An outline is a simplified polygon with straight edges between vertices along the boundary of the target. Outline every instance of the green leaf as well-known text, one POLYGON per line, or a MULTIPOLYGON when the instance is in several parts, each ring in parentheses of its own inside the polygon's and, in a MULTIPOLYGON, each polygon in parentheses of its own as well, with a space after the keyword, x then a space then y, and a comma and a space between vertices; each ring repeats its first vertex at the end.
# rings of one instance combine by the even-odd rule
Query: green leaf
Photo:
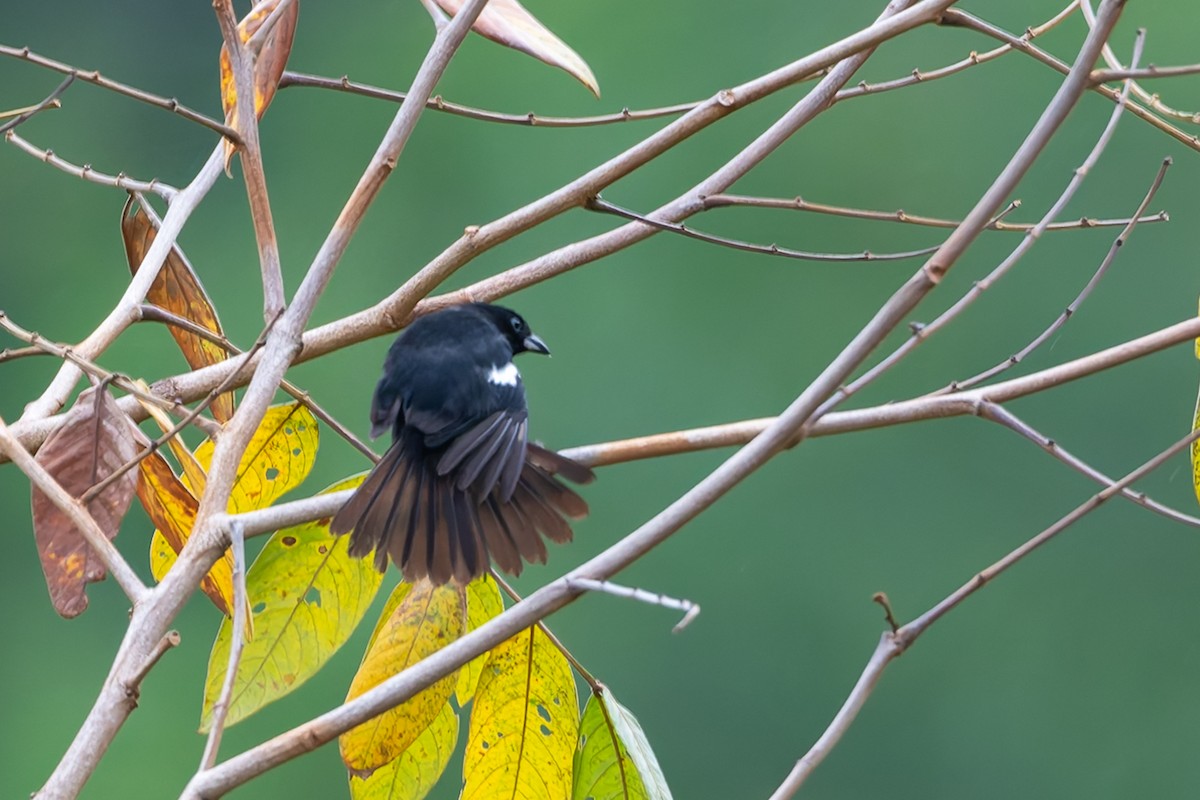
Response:
POLYGON ((578 703, 574 677, 564 656, 541 630, 536 627, 523 631, 492 650, 477 688, 470 718, 468 742, 464 758, 464 787, 459 800, 568 798, 572 787, 572 761, 579 730, 578 703))
MULTIPOLYGON (((423 579, 413 586, 380 625, 347 694, 347 700, 355 698, 460 637, 465 624, 466 611, 462 591, 454 585, 433 586, 423 579)), ((457 678, 457 670, 399 705, 351 729, 338 738, 343 761, 351 771, 364 778, 395 759, 408 749, 436 719, 453 691, 457 678)))
POLYGON ((574 761, 574 783, 573 800, 671 800, 671 794, 660 767, 640 725, 632 713, 618 702, 607 687, 599 685, 586 705, 580 726, 579 744, 574 761))
MULTIPOLYGON (((474 630, 504 611, 503 601, 498 585, 492 577, 486 574, 466 585, 467 609, 467 633, 474 630)), ((460 709, 471 701, 490 652, 487 651, 474 659, 460 670, 455 695, 460 709)))
POLYGON ((457 741, 459 724, 457 715, 447 702, 436 718, 401 755, 364 779, 350 772, 350 792, 352 800, 423 800, 444 773, 457 741))
MULTIPOLYGON (((292 691, 314 675, 355 630, 380 587, 382 576, 368 559, 352 558, 347 552, 348 538, 331 535, 328 518, 278 531, 271 537, 247 573, 247 590, 255 632, 254 638, 245 645, 236 676, 227 722, 231 725, 292 691)), ((200 730, 207 730, 211 722, 212 707, 218 696, 226 671, 232 633, 231 619, 223 620, 210 656, 200 730)), ((366 475, 359 475, 332 485, 322 494, 356 487, 366 475)))

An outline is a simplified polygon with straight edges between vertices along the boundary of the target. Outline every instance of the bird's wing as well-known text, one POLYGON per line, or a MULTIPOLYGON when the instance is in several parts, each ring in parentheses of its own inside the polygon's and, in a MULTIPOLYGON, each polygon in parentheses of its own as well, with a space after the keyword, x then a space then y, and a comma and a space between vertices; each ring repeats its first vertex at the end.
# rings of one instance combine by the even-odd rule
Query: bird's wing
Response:
POLYGON ((498 489, 499 498, 506 503, 511 498, 519 480, 526 456, 527 442, 527 412, 523 409, 509 408, 493 412, 455 437, 440 456, 437 465, 438 475, 451 475, 457 488, 480 500, 498 489))

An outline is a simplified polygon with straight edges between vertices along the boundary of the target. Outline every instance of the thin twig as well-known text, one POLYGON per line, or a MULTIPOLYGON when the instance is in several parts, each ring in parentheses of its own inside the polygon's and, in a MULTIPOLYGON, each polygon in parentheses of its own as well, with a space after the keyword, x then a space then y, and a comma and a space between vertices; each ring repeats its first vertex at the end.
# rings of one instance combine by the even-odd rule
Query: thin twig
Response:
MULTIPOLYGON (((776 198, 726 194, 715 194, 702 199, 706 209, 740 206, 747 207, 804 211, 857 219, 903 223, 938 228, 956 228, 962 221, 912 214, 902 209, 894 211, 880 211, 839 206, 807 201, 801 197, 789 198, 776 198)), ((1078 220, 1053 222, 1044 229, 1048 232, 1124 226, 1129 224, 1130 218, 1106 219, 1083 217, 1078 220)), ((987 225, 986 230, 1012 232, 1029 232, 1037 223, 1011 223, 998 218, 987 225)), ((1166 210, 1143 216, 1136 220, 1140 223, 1149 223, 1170 221, 1166 210)), ((1020 207, 1020 200, 1013 200, 1010 210, 1020 207)))
MULTIPOLYGON (((257 94, 255 90, 255 57, 249 46, 242 41, 232 0, 214 0, 213 5, 232 69, 237 100, 234 111, 233 127, 241 134, 242 140, 237 148, 240 155, 259 257, 263 291, 263 319, 268 324, 282 313, 285 303, 280 257, 264 171, 258 125, 257 94)), ((271 17, 278 21, 278 13, 271 17)))
POLYGON ((943 393, 963 390, 984 382, 1019 364, 1067 323, 1101 280, 1136 227, 1138 218, 1151 201, 1161 185, 1167 169, 1172 165, 1172 159, 1168 156, 1162 163, 1152 183, 1134 215, 1118 235, 1090 279, 1077 295, 1051 324, 1020 350, 994 366, 972 377, 953 383, 936 393, 943 393))
POLYGON ((89 182, 121 189, 129 192, 152 193, 161 197, 169 203, 179 193, 178 189, 157 179, 144 181, 132 178, 123 172, 113 175, 96 170, 90 164, 76 165, 64 159, 52 150, 39 148, 13 131, 5 133, 5 140, 29 155, 68 174, 89 182))
MULTIPOLYGON (((613 124, 679 115, 694 109, 704 101, 687 102, 647 109, 631 109, 627 107, 609 114, 573 117, 550 116, 531 112, 515 114, 492 111, 449 101, 438 95, 427 100, 427 108, 477 120, 532 127, 571 128, 613 124)), ((1010 44, 1005 44, 984 53, 973 52, 961 60, 939 68, 927 70, 914 69, 902 78, 869 84, 865 82, 840 90, 835 96, 838 101, 860 96, 880 93, 946 77, 987 62, 1014 50, 1010 44)), ((312 75, 288 70, 284 72, 279 85, 280 89, 292 87, 317 88, 339 91, 399 103, 405 101, 406 93, 351 80, 347 75, 337 78, 312 75)), ((1043 34, 1067 19, 1078 8, 1078 0, 1074 0, 1053 17, 1040 25, 1029 28, 1022 38, 1030 39, 1043 34)), ((828 67, 814 71, 800 80, 816 80, 828 74, 828 67)), ((432 0, 421 0, 428 8, 432 0)))
MULTIPOLYGON (((559 651, 573 668, 584 680, 593 689, 600 684, 593 674, 588 670, 581 663, 543 621, 538 621, 536 625, 559 651)), ((490 574, 504 592, 514 602, 520 602, 523 598, 501 574, 492 568, 490 574)))
POLYGON ((584 578, 567 578, 570 587, 586 591, 597 592, 684 612, 684 617, 671 629, 675 633, 680 632, 700 614, 700 606, 691 600, 674 598, 663 594, 638 588, 623 586, 606 580, 600 581, 584 578))
POLYGON ((74 364, 82 370, 98 380, 112 383, 123 391, 143 401, 177 415, 186 416, 191 412, 186 406, 146 390, 125 376, 109 371, 89 359, 83 358, 70 347, 62 344, 49 341, 36 332, 26 330, 11 319, 5 311, 0 311, 0 327, 15 337, 44 353, 74 364))
MULTIPOLYGON (((1062 192, 1038 223, 1026 233, 1019 244, 984 278, 974 282, 968 291, 930 323, 913 325, 913 335, 851 383, 838 388, 837 392, 823 403, 816 416, 818 418, 866 387, 960 315, 982 295, 993 284, 1004 277, 1037 242, 1052 222, 1062 213, 1099 159, 1114 133, 1121 116, 1127 96, 1127 91, 1121 97, 1091 150, 1080 166, 1076 169, 1062 192)), ((1140 33, 1135 42, 1135 53, 1139 54, 1145 38, 1140 33)))
MULTIPOLYGON (((1132 90, 1135 97, 1156 111, 1166 116, 1192 123, 1200 123, 1200 112, 1194 112, 1182 111, 1175 109, 1163 102, 1157 93, 1152 93, 1144 89, 1135 81, 1132 90)), ((1116 70, 1122 70, 1123 66, 1110 46, 1106 46, 1102 54, 1108 66, 1116 70)), ((1082 0, 1080 6, 1086 24, 1090 27, 1095 25, 1095 16, 1090 0, 1082 0)), ((1194 67, 1174 74, 1193 74, 1198 69, 1194 67)), ((1156 76, 1142 76, 1129 74, 1122 77, 1126 79, 1134 79, 1140 77, 1158 77, 1156 76)), ((1136 68, 1137 64, 1131 63, 1130 68, 1136 68)))
POLYGON ((162 97, 105 77, 95 70, 84 70, 34 53, 27 47, 18 48, 0 45, 0 55, 22 60, 53 71, 71 76, 83 81, 165 110, 208 128, 236 142, 241 142, 237 133, 220 122, 210 118, 180 103, 177 99, 162 97))
MULTIPOLYGON (((113 309, 93 332, 72 349, 84 358, 95 359, 134 319, 134 308, 141 303, 158 274, 184 224, 220 175, 222 147, 217 147, 192 182, 175 196, 163 220, 155 240, 147 250, 140 265, 122 296, 113 309)), ((21 420, 27 421, 45 418, 61 409, 80 376, 79 367, 65 362, 55 377, 40 397, 27 406, 21 420)))
POLYGON ((233 560, 233 604, 231 641, 225 677, 219 695, 212 708, 211 726, 202 757, 200 769, 212 768, 216 761, 235 684, 239 665, 246 639, 245 632, 246 614, 241 612, 247 605, 245 540, 241 528, 236 521, 230 525, 231 549, 233 560))
MULTIPOLYGON (((1017 433, 1035 444, 1057 460, 1104 487, 1114 485, 1114 480, 1067 451, 1057 441, 1046 436, 1004 407, 989 401, 981 401, 977 406, 977 413, 980 417, 997 423, 1017 433)), ((1189 515, 1152 499, 1144 492, 1126 488, 1121 492, 1121 496, 1148 510, 1185 525, 1200 528, 1200 518, 1189 515)))
MULTIPOLYGON (((942 23, 956 25, 976 31, 1012 45, 1017 49, 1038 61, 1064 74, 1068 73, 1069 65, 1029 42, 960 9, 949 9, 943 16, 942 23)), ((1146 108, 1129 100, 1125 105, 1125 110, 1194 150, 1200 151, 1200 136, 1190 134, 1165 121, 1146 108)), ((1089 79, 1090 89, 1116 102, 1121 92, 1106 85, 1091 83, 1089 79)))
POLYGON ((86 507, 62 487, 54 477, 34 459, 13 436, 2 418, 0 418, 0 448, 29 479, 31 484, 42 493, 61 511, 67 516, 108 572, 112 575, 135 608, 146 599, 149 591, 128 563, 105 534, 86 507))
MULTIPOLYGON (((285 378, 280 384, 281 389, 300 402, 318 418, 374 463, 379 460, 379 455, 349 429, 312 398, 310 394, 285 378)), ((225 337, 191 321, 152 304, 143 304, 138 307, 139 320, 158 322, 185 330, 225 349, 231 356, 244 355, 244 352, 225 337)), ((228 388, 231 381, 225 381, 216 388, 220 389, 228 388)))
POLYGON ((34 106, 20 111, 10 120, 0 125, 0 134, 10 131, 46 109, 61 107, 60 97, 72 84, 75 79, 75 75, 68 75, 47 97, 34 106))
POLYGON ((877 253, 867 250, 856 253, 822 253, 785 248, 773 243, 769 245, 757 244, 699 231, 684 224, 655 219, 613 204, 597 195, 588 200, 587 207, 593 210, 636 221, 660 230, 671 232, 701 241, 742 251, 802 260, 821 262, 862 262, 903 260, 931 254, 937 250, 939 245, 909 251, 890 253, 877 253))
POLYGON ((160 640, 158 645, 139 668, 133 672, 131 679, 127 682, 127 691, 135 695, 140 694, 141 683, 149 672, 167 652, 181 643, 181 636, 177 630, 170 630, 160 640))
MULTIPOLYGON (((1094 71, 1092 77, 1093 83, 1105 83, 1121 81, 1128 79, 1166 78, 1200 74, 1200 64, 1191 64, 1165 67, 1152 65, 1142 68, 1119 68, 1094 71)), ((1195 123, 1200 121, 1200 115, 1195 112, 1177 112, 1178 118, 1195 123)), ((1153 107, 1166 113, 1165 108, 1160 104, 1153 107)), ((1151 95, 1152 99, 1157 96, 1151 95)))
POLYGON ((922 633, 965 600, 1022 559, 1107 501, 1156 469, 1200 437, 1199 428, 1089 499, 1004 557, 978 573, 966 583, 923 614, 894 633, 885 632, 854 687, 837 714, 818 740, 798 762, 776 791, 771 796, 771 800, 787 800, 792 797, 842 738, 873 691, 887 665, 910 648, 922 633))

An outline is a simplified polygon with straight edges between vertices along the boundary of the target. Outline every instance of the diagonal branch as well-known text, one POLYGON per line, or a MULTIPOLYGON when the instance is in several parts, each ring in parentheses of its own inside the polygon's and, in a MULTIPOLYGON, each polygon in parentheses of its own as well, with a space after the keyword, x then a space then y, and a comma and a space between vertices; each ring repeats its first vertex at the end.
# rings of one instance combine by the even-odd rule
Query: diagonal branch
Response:
POLYGON ((818 740, 798 762, 780 786, 771 796, 771 800, 786 800, 794 795, 844 735, 873 691, 887 666, 914 644, 918 637, 936 622, 1009 568, 1110 499, 1153 471, 1200 438, 1199 428, 1083 503, 1016 549, 974 576, 962 586, 916 619, 893 632, 884 633, 855 686, 830 724, 818 740))
POLYGON ((257 95, 255 89, 255 58, 250 47, 242 41, 231 0, 214 0, 213 5, 233 71, 237 101, 233 126, 242 136, 239 150, 259 255, 264 298, 263 319, 268 325, 283 311, 285 304, 280 258, 265 177, 257 118, 257 95))

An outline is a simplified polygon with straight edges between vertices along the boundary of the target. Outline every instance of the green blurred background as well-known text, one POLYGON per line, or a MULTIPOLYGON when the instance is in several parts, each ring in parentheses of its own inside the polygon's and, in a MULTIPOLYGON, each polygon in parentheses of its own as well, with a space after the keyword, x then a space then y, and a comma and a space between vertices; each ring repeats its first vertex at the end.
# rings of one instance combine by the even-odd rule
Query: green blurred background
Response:
MULTIPOLYGON (((776 460, 619 578, 622 582, 696 600, 705 610, 686 633, 671 636, 675 612, 591 595, 551 619, 552 630, 642 720, 677 798, 765 798, 829 722, 874 647, 883 624, 871 593, 886 590, 902 620, 911 618, 1090 495, 1096 487, 1009 432, 976 419, 955 419, 810 441, 776 460)), ((1193 797, 1200 775, 1200 648, 1193 625, 1200 533, 1115 500, 945 618, 889 671, 848 736, 806 787, 805 797, 1193 797)), ((511 297, 556 352, 524 363, 535 436, 559 447, 773 414, 785 407, 919 262, 827 265, 750 255, 667 235, 511 297)), ((530 0, 530 8, 592 64, 605 95, 599 103, 564 74, 472 36, 438 88, 448 99, 499 110, 575 116, 697 99, 760 74, 870 23, 884 2, 558 3, 530 0)), ((820 117, 735 188, 740 192, 954 217, 963 215, 1016 148, 1061 78, 1019 54, 950 79, 842 104, 820 117)), ((573 130, 500 126, 428 112, 341 264, 312 321, 319 324, 376 303, 471 224, 487 222, 557 187, 657 129, 662 121, 573 130)), ((9 536, 1 564, 0 797, 26 796, 48 776, 90 707, 126 624, 127 604, 111 581, 91 589, 92 608, 76 621, 58 619, 48 603, 30 532, 27 481, 11 466, 0 467, 0 502, 9 536)), ((1125 216, 1135 207, 1164 155, 1177 160, 1152 210, 1169 209, 1173 221, 1140 228, 1087 304, 1026 366, 1035 370, 1173 323, 1195 313, 1199 155, 1130 117, 1066 215, 1125 216)), ((118 298, 128 278, 117 224, 123 193, 72 179, 9 147, 0 149, 0 305, 21 324, 62 342, 84 337, 118 298)), ((6 3, 0 40, 104 73, 219 116, 216 61, 219 35, 209 3, 6 3)), ((287 89, 262 124, 266 164, 288 288, 294 289, 395 110, 385 103, 318 90, 287 89)), ((911 396, 997 363, 1042 330, 1089 278, 1116 232, 1064 231, 1049 236, 969 313, 856 401, 865 405, 911 396)), ((1191 349, 1182 347, 1012 405, 1013 411, 1098 467, 1119 476, 1187 432, 1198 375, 1191 349)), ((198 764, 201 684, 218 616, 198 594, 177 621, 185 643, 150 674, 136 711, 83 794, 97 799, 174 797, 198 764)), ((58 110, 24 125, 21 134, 75 162, 183 185, 207 158, 215 136, 164 112, 77 83, 58 110)), ((304 3, 291 68, 405 89, 430 42, 431 26, 419 3, 304 3)), ((515 582, 527 592, 600 551, 660 510, 729 454, 710 452, 605 468, 587 494, 593 512, 572 543, 515 582)), ((180 238, 236 343, 249 344, 261 325, 257 262, 239 169, 207 198, 180 238)), ((605 192, 609 200, 645 211, 679 194, 731 157, 805 92, 797 86, 724 120, 605 192)), ((899 250, 936 243, 938 231, 778 211, 722 210, 692 220, 699 229, 816 251, 899 250)), ((226 734, 226 757, 340 703, 370 631, 367 623, 315 680, 226 734)), ((294 369, 289 376, 360 434, 387 338, 294 369)), ((1036 221, 1089 150, 1112 105, 1089 94, 1020 187, 1018 221, 1036 221)), ((943 65, 994 43, 962 30, 925 28, 881 48, 858 76, 873 82, 943 65)), ((1137 26, 1148 27, 1147 62, 1195 62, 1195 5, 1132 3, 1113 41, 1127 55, 1137 26)), ((456 288, 618 223, 577 210, 480 257, 448 282, 456 288)), ((328 746, 233 793, 235 797, 342 797, 347 791, 336 749, 328 746)), ((161 327, 134 328, 101 359, 106 366, 152 379, 180 371, 183 361, 161 327)), ((932 319, 1020 241, 1015 234, 989 233, 974 246, 917 317, 932 319)), ((50 359, 27 359, 0 366, 0 413, 11 422, 56 370, 50 359)), ((0 108, 35 103, 61 78, 19 62, 0 61, 0 108)), ((328 431, 307 494, 365 466, 363 458, 328 431)), ((1052 16, 1056 3, 1025 1, 964 6, 1015 32, 1052 16)), ((1177 458, 1143 484, 1155 498, 1194 511, 1187 459, 1177 458)), ((117 543, 145 576, 150 524, 135 507, 117 543)), ((1077 15, 1040 42, 1071 60, 1085 30, 1077 15)), ((1175 107, 1200 107, 1200 80, 1155 83, 1175 107)), ((432 797, 458 796, 453 773, 432 797)))

